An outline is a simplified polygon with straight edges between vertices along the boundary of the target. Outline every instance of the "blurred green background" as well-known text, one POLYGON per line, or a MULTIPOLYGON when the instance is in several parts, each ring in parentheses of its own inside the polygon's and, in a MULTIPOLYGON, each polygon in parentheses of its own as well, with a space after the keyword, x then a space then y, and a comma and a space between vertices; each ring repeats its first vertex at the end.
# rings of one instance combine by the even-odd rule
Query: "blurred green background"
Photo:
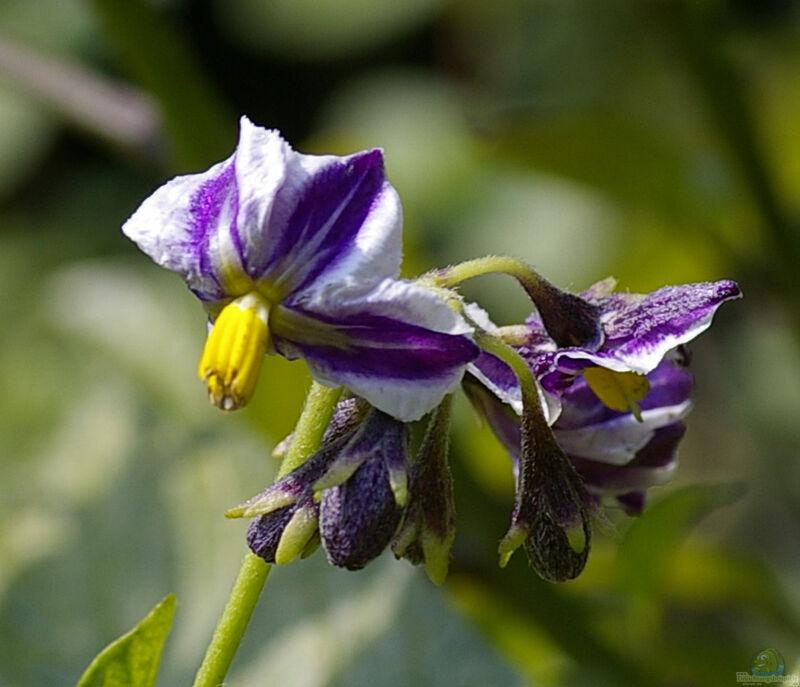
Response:
MULTIPOLYGON (((302 364, 269 358, 253 406, 230 417, 208 405, 194 370, 206 333, 203 312, 178 279, 154 266, 118 230, 147 193, 176 173, 201 170, 233 150, 239 114, 280 130, 302 152, 349 152, 374 145, 385 148, 389 175, 404 200, 407 274, 491 252, 524 257, 560 286, 578 290, 612 273, 624 290, 645 291, 669 283, 730 277, 739 280, 746 298, 721 309, 714 327, 693 346, 696 395, 676 481, 651 491, 649 509, 636 522, 612 512, 580 579, 560 587, 542 583, 518 553, 505 571, 496 568, 496 544, 506 529, 512 498, 508 459, 460 400, 452 445, 459 527, 451 577, 440 591, 412 568, 385 555, 359 574, 332 569, 321 554, 273 573, 227 682, 230 686, 491 685, 733 685, 761 648, 774 647, 785 656, 787 673, 800 671, 800 347, 800 2, 789 0, 658 0, 593 2, 584 0, 0 0, 0 687, 72 685, 99 649, 134 624, 168 591, 180 599, 158 684, 189 685, 243 555, 245 522, 226 521, 221 514, 272 480, 271 447, 291 429, 309 381, 302 364)), ((504 324, 522 319, 530 308, 512 281, 492 276, 464 287, 504 324)))

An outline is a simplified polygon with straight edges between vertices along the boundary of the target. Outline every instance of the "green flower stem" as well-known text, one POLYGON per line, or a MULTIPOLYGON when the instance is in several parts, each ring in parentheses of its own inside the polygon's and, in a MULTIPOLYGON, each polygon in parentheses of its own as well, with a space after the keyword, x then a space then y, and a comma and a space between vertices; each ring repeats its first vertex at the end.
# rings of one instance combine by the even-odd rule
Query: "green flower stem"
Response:
MULTIPOLYGON (((476 343, 485 350, 501 359, 512 368, 520 384, 523 405, 521 421, 522 444, 515 502, 515 511, 521 508, 521 502, 530 486, 535 480, 535 464, 532 453, 526 452, 526 445, 538 451, 549 443, 556 443, 541 407, 537 384, 532 372, 523 358, 509 345, 495 336, 478 330, 475 335, 476 343)), ((500 567, 505 567, 513 553, 520 547, 530 534, 530 526, 526 527, 513 523, 511 527, 500 543, 498 550, 500 567)))
POLYGON ((511 368, 519 381, 524 411, 527 416, 536 423, 547 427, 547 422, 541 407, 537 385, 532 372, 525 360, 508 344, 501 339, 487 332, 476 329, 475 340, 480 347, 499 358, 511 368))
POLYGON ((430 276, 435 285, 445 288, 449 288, 469 279, 491 273, 504 273, 514 277, 530 292, 535 292, 542 289, 548 283, 531 267, 521 260, 507 256, 487 256, 480 258, 472 259, 434 272, 430 276))
POLYGON ((523 261, 507 256, 487 256, 448 267, 425 275, 422 281, 436 288, 448 289, 467 279, 491 273, 503 273, 514 277, 526 292, 534 304, 549 335, 560 346, 584 346, 594 349, 601 344, 603 336, 599 321, 597 308, 579 296, 558 289, 523 261))
POLYGON ((217 687, 223 684, 227 671, 234 657, 256 605, 271 568, 265 561, 248 551, 244 558, 238 575, 225 608, 216 628, 202 663, 195 676, 194 687, 217 687))
POLYGON ((320 444, 325 431, 329 424, 342 392, 342 388, 330 388, 313 381, 302 411, 297 423, 292 440, 278 472, 279 478, 298 467, 316 451, 320 444))
MULTIPOLYGON (((262 591, 271 566, 248 550, 243 560, 239 573, 201 665, 196 674, 193 687, 218 687, 222 685, 262 591)), ((314 382, 309 391, 289 448, 279 470, 278 476, 286 474, 309 458, 318 448, 342 392, 341 388, 331 389, 314 382)))

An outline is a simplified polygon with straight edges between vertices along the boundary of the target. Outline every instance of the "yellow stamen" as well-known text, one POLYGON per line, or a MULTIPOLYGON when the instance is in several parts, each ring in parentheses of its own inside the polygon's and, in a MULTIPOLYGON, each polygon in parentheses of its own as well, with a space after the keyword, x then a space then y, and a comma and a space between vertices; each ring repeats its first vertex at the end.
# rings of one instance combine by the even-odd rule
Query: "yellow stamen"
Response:
POLYGON ((251 292, 231 302, 220 312, 208 337, 198 368, 199 377, 207 383, 209 400, 223 410, 234 410, 244 406, 252 397, 269 341, 268 319, 269 311, 268 303, 259 295, 251 292))
POLYGON ((646 376, 633 372, 617 372, 601 367, 591 367, 582 371, 590 388, 605 405, 613 410, 624 412, 630 411, 638 421, 642 421, 641 412, 637 402, 643 400, 650 388, 649 383, 646 376))

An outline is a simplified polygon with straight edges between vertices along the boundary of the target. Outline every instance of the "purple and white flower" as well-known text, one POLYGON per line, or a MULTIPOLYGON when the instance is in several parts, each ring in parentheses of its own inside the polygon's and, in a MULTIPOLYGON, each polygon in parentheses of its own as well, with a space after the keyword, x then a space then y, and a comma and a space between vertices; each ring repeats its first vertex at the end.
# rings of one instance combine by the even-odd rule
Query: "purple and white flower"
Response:
POLYGON ((402 211, 398 195, 385 177, 381 150, 371 150, 344 157, 304 155, 293 151, 277 131, 262 129, 242 117, 239 143, 233 155, 202 173, 177 177, 155 191, 124 224, 122 231, 158 264, 179 274, 204 305, 212 322, 224 323, 225 334, 211 332, 199 371, 214 402, 225 410, 240 407, 251 397, 264 352, 276 352, 290 359, 305 358, 315 379, 328 386, 345 386, 381 410, 403 421, 416 420, 430 410, 461 381, 466 364, 479 354, 464 320, 429 290, 397 278, 400 264, 402 211))
MULTIPOLYGON (((710 327, 715 312, 722 303, 742 296, 737 283, 727 280, 663 287, 649 294, 613 293, 614 279, 607 279, 592 286, 580 295, 587 301, 597 306, 604 337, 602 345, 595 350, 576 347, 566 347, 534 354, 537 373, 546 389, 556 389, 573 380, 576 375, 591 367, 600 367, 617 372, 630 372, 646 375, 653 371, 670 352, 693 339, 710 327)), ((543 334, 544 329, 535 313, 526 321, 532 332, 543 334)))
MULTIPOLYGON (((669 482, 677 467, 677 447, 685 431, 684 419, 691 408, 689 397, 692 387, 692 376, 672 359, 665 359, 647 378, 651 389, 639 405, 642 418, 641 422, 630 412, 616 411, 605 405, 591 389, 584 378, 579 377, 560 395, 561 415, 551 428, 556 440, 581 477, 588 492, 598 498, 611 497, 629 513, 638 514, 643 508, 647 488, 669 482)), ((503 402, 475 379, 468 376, 463 383, 471 402, 487 420, 493 431, 516 463, 520 460, 520 418, 509 404, 503 402)))
MULTIPOLYGON (((536 314, 529 317, 522 333, 515 327, 515 338, 525 340, 516 347, 546 392, 548 416, 555 438, 583 480, 586 490, 597 497, 611 496, 630 513, 641 512, 648 487, 669 481, 677 465, 676 450, 685 428, 682 421, 691 409, 692 376, 684 369, 688 354, 683 345, 709 327, 716 309, 724 302, 741 296, 737 285, 730 281, 665 287, 648 295, 612 294, 613 282, 606 279, 580 295, 599 309, 604 341, 596 350, 577 347, 556 347, 536 314), (587 371, 596 371, 594 378, 587 371)), ((519 388, 510 367, 485 351, 473 365, 463 387, 516 462, 520 453, 519 388)))

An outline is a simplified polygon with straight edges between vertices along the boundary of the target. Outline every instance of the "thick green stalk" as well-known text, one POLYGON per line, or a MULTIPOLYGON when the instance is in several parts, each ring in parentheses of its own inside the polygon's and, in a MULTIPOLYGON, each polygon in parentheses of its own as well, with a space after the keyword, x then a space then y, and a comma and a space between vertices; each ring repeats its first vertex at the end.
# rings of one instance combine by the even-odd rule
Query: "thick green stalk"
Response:
POLYGON ((306 399, 302 412, 298 421, 289 447, 278 472, 278 478, 293 470, 304 462, 316 451, 320 444, 325 431, 329 424, 342 392, 342 388, 330 388, 313 381, 306 399))
POLYGON ((431 276, 437 286, 448 288, 475 277, 491 273, 504 273, 515 277, 524 285, 528 284, 535 287, 540 287, 545 281, 529 265, 518 259, 507 256, 496 256, 492 255, 466 261, 434 272, 431 276))
POLYGON ((508 344, 494 335, 476 329, 475 338, 476 343, 483 349, 499 358, 511 367, 517 378, 520 386, 524 410, 541 425, 547 427, 547 422, 541 407, 537 386, 531 370, 523 358, 508 344))
POLYGON ((215 630, 202 663, 195 676, 194 687, 217 687, 223 683, 228 669, 234 657, 259 598, 271 568, 271 566, 248 550, 244 558, 238 575, 222 615, 215 630))
MULTIPOLYGON (((223 683, 256 605, 271 568, 265 561, 248 551, 244 558, 238 575, 222 615, 215 630, 202 663, 197 672, 193 687, 219 687, 223 683)), ((341 394, 341 388, 331 389, 314 382, 309 391, 290 446, 279 470, 279 476, 286 474, 309 458, 318 448, 341 394)))

